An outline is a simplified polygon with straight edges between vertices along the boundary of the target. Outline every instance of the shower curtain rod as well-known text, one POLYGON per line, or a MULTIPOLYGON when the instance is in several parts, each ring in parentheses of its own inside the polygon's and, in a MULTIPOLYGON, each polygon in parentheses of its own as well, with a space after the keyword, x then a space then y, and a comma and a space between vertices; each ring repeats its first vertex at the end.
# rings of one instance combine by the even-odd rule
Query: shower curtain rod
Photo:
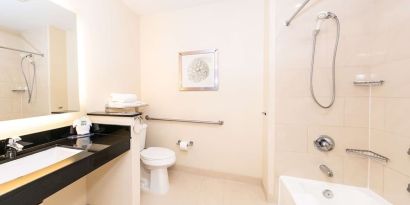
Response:
POLYGON ((29 54, 36 55, 43 57, 44 57, 44 54, 40 53, 37 53, 23 50, 19 49, 11 48, 3 46, 0 46, 0 49, 4 49, 13 51, 25 53, 29 54))
POLYGON ((284 25, 286 26, 290 26, 290 24, 297 15, 298 14, 299 14, 302 9, 308 4, 310 0, 305 0, 298 8, 295 12, 289 19, 290 20, 285 21, 284 25))

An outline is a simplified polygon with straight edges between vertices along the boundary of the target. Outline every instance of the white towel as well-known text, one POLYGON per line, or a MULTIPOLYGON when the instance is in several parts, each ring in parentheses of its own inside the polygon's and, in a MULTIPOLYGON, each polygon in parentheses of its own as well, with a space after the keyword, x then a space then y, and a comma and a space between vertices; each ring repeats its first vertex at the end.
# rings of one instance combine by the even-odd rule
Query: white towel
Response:
POLYGON ((112 93, 111 96, 111 102, 126 103, 134 103, 138 101, 138 99, 137 95, 133 94, 119 93, 112 93))
POLYGON ((132 108, 139 107, 145 105, 145 103, 140 101, 133 102, 129 103, 115 102, 113 102, 111 101, 107 103, 106 107, 111 108, 132 108))

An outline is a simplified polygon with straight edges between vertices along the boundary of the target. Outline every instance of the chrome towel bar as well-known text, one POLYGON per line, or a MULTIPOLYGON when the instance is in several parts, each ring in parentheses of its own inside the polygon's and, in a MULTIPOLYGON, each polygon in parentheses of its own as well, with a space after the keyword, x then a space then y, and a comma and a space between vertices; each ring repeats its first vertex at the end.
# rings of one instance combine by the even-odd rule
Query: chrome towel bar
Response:
POLYGON ((224 124, 224 121, 209 121, 191 120, 178 119, 162 118, 157 118, 151 117, 148 115, 146 115, 145 118, 147 120, 165 121, 180 122, 192 123, 205 124, 222 125, 224 124))

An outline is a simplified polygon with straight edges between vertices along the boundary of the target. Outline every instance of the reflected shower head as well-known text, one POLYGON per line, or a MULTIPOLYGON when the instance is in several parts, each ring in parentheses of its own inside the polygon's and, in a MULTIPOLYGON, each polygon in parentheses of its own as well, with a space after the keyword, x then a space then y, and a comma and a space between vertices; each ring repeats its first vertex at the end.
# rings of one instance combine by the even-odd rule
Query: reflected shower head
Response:
POLYGON ((29 63, 34 64, 34 62, 33 55, 31 54, 27 54, 29 55, 22 55, 22 59, 24 60, 27 59, 29 63))
POLYGON ((337 18, 336 14, 335 14, 331 12, 326 11, 323 11, 319 12, 319 13, 317 17, 317 22, 316 27, 314 33, 316 36, 319 33, 320 29, 322 23, 328 19, 337 19, 337 18))
POLYGON ((321 13, 320 11, 317 18, 320 19, 326 19, 335 18, 336 16, 334 13, 325 11, 322 11, 321 13))

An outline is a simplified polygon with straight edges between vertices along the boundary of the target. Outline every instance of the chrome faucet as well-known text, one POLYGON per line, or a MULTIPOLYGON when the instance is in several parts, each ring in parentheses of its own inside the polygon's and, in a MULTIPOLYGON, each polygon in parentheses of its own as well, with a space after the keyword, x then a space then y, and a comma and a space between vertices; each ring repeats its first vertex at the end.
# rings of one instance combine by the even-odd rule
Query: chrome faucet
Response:
POLYGON ((319 166, 320 170, 326 175, 329 177, 333 177, 334 175, 333 171, 328 167, 325 165, 323 164, 319 166))
POLYGON ((9 138, 5 140, 2 141, 2 143, 0 143, 2 147, 0 148, 2 149, 0 155, 5 155, 3 156, 7 159, 12 159, 16 158, 18 152, 22 151, 24 146, 18 143, 16 143, 22 139, 18 137, 19 138, 9 138))

